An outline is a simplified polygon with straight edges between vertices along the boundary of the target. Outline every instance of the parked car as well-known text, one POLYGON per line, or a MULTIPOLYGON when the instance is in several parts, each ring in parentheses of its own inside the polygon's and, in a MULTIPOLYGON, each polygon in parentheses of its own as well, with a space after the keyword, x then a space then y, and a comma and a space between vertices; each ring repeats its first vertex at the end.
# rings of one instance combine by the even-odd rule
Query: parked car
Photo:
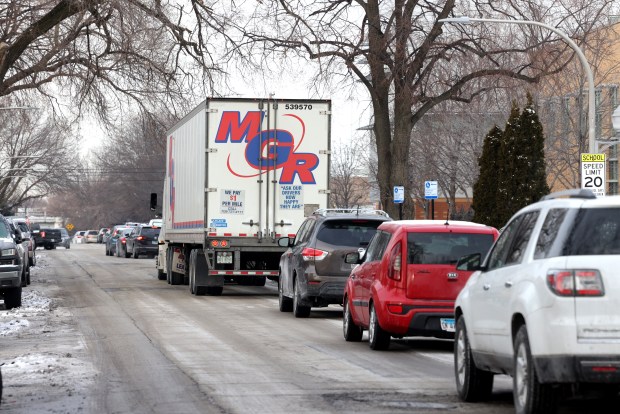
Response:
POLYGON ((422 336, 444 338, 454 338, 454 301, 472 272, 456 269, 456 263, 460 257, 470 253, 486 254, 499 233, 495 228, 472 222, 436 220, 408 220, 383 223, 364 254, 348 253, 342 262, 355 266, 347 280, 343 302, 343 331, 346 341, 361 341, 363 330, 369 330, 369 344, 372 349, 381 350, 388 348, 392 337, 422 336))
POLYGON ((545 196, 541 201, 523 208, 513 216, 481 266, 481 255, 472 255, 459 260, 459 268, 476 271, 456 300, 455 378, 459 397, 466 401, 483 400, 491 394, 494 373, 507 373, 513 377, 513 396, 516 413, 554 413, 559 397, 592 388, 617 396, 620 388, 620 320, 618 309, 620 302, 620 279, 617 272, 620 259, 620 196, 610 196, 597 198, 588 190, 571 190, 545 196))
POLYGON ((86 231, 76 231, 76 232, 73 236, 73 243, 80 244, 85 242, 85 239, 86 231))
POLYGON ((15 226, 19 228, 22 234, 23 239, 22 243, 25 249, 28 253, 28 258, 29 266, 36 266, 36 252, 35 239, 29 224, 26 218, 16 217, 10 217, 9 219, 13 222, 15 226))
POLYGON ((62 247, 66 249, 70 249, 71 239, 71 237, 68 232, 65 228, 60 228, 61 240, 62 241, 56 245, 62 247))
POLYGON ((158 253, 158 236, 160 232, 160 228, 147 225, 141 225, 134 229, 126 238, 126 257, 132 256, 137 259, 141 253, 153 257, 158 253))
POLYGON ((117 239, 116 240, 116 245, 115 252, 117 257, 124 257, 128 258, 129 256, 127 252, 126 246, 127 238, 135 229, 134 227, 127 227, 119 230, 117 239))
POLYGON ((23 276, 25 263, 19 253, 17 245, 21 244, 20 233, 12 230, 7 219, 0 214, 0 296, 4 301, 5 308, 10 309, 21 306, 22 300, 22 287, 24 284, 23 276))
POLYGON ((285 237, 278 240, 278 245, 289 247, 280 258, 279 293, 279 307, 282 312, 293 312, 296 317, 308 317, 312 307, 323 307, 332 304, 342 304, 343 293, 346 280, 351 270, 351 265, 345 265, 342 259, 346 253, 364 251, 380 224, 391 219, 386 213, 378 210, 361 210, 323 209, 317 211, 302 223, 295 237, 285 237))
POLYGON ((25 287, 30 284, 30 267, 28 257, 28 252, 27 247, 24 243, 24 239, 23 234, 19 228, 12 220, 8 220, 9 226, 13 235, 13 237, 16 241, 16 248, 22 264, 21 269, 21 279, 22 287, 25 287))
POLYGON ((84 235, 84 242, 87 243, 97 243, 98 237, 98 231, 96 230, 87 230, 84 235))
POLYGON ((104 236, 111 230, 108 228, 101 228, 98 233, 97 238, 97 243, 104 243, 105 241, 104 236))

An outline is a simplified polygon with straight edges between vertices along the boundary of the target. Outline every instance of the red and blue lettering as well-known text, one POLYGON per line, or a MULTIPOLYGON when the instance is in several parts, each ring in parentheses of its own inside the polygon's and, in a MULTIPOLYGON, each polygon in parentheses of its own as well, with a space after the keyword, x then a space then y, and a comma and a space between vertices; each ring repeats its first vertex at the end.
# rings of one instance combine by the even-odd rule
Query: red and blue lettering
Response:
POLYGON ((299 153, 294 151, 299 147, 305 136, 305 124, 301 118, 292 114, 284 114, 298 120, 302 127, 302 136, 296 146, 293 134, 285 130, 260 130, 264 112, 260 111, 249 111, 241 121, 240 112, 230 111, 224 111, 222 116, 215 140, 216 143, 246 143, 245 158, 248 165, 257 172, 256 174, 244 175, 237 173, 231 164, 229 155, 227 166, 231 173, 239 177, 255 177, 267 171, 281 169, 279 184, 292 184, 297 176, 302 184, 316 184, 313 172, 319 164, 319 157, 312 153, 299 153))

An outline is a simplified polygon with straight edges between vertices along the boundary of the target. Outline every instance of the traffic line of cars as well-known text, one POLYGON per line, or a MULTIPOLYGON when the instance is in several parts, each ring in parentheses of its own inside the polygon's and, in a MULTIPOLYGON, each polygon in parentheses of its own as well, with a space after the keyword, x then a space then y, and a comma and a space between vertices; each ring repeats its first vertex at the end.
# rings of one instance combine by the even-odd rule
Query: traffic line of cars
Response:
POLYGON ((161 224, 154 222, 149 223, 126 223, 122 225, 117 225, 112 228, 108 237, 105 238, 105 252, 106 256, 114 256, 127 258, 132 257, 136 259, 141 255, 146 255, 149 257, 155 257, 158 252, 158 238, 161 228, 161 224))
POLYGON ((36 265, 35 245, 31 235, 30 228, 25 219, 17 218, 6 218, 0 214, 0 296, 4 301, 5 309, 10 309, 21 306, 22 298, 22 289, 30 284, 30 267, 36 265))
POLYGON ((367 329, 370 349, 388 350, 391 339, 415 336, 454 338, 454 368, 457 393, 464 402, 484 401, 491 396, 495 374, 507 374, 512 377, 514 406, 517 414, 554 413, 561 398, 596 394, 617 397, 620 389, 620 275, 617 270, 620 257, 620 195, 598 198, 586 190, 571 190, 550 195, 516 213, 500 233, 494 228, 469 222, 447 221, 392 221, 380 212, 321 211, 306 219, 294 237, 279 240, 287 249, 281 258, 278 291, 280 312, 292 312, 298 318, 308 317, 312 308, 340 302, 343 306, 343 336, 346 341, 359 342, 367 329))

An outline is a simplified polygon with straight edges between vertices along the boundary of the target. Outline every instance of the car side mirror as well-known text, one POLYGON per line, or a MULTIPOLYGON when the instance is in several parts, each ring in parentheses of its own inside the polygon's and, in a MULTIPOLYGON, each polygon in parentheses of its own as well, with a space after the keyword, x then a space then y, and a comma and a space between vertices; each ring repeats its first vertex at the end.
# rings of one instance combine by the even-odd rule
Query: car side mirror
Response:
POLYGON ((456 265, 456 270, 469 271, 473 271, 482 270, 481 261, 481 253, 474 253, 472 254, 466 255, 459 258, 456 265))
POLYGON ((281 237, 283 238, 279 238, 277 242, 278 246, 283 247, 288 247, 291 245, 289 237, 281 237))
POLYGON ((347 253, 345 256, 345 263, 350 264, 360 264, 361 262, 361 257, 359 252, 353 252, 351 253, 347 253))

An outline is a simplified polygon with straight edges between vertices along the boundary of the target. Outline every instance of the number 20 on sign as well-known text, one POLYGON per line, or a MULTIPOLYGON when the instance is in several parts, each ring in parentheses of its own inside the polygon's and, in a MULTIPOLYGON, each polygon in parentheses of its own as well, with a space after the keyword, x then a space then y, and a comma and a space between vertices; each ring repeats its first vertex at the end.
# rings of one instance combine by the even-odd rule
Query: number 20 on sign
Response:
POLYGON ((590 190, 597 196, 605 196, 605 173, 606 171, 605 154, 581 154, 581 188, 590 190))

